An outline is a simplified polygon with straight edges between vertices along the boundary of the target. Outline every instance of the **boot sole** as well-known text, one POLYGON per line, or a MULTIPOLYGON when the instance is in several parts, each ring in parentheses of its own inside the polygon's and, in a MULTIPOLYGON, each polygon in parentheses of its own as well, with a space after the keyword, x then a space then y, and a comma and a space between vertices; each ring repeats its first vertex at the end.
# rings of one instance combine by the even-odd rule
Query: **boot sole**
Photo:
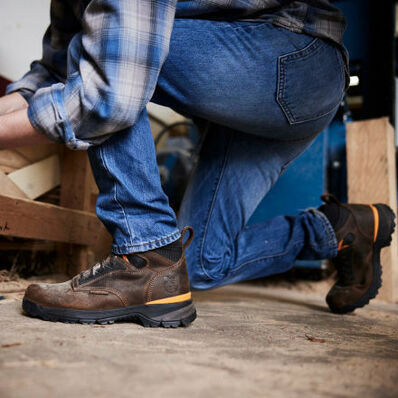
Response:
POLYGON ((372 264, 373 272, 372 282, 369 288, 364 295, 357 301, 350 305, 338 308, 330 307, 331 311, 335 313, 342 314, 349 313, 368 304, 373 299, 377 296, 379 290, 382 285, 382 266, 380 262, 380 253, 382 248, 390 246, 395 228, 395 215, 391 208, 384 204, 376 204, 373 206, 377 209, 379 217, 379 229, 377 233, 377 237, 373 247, 374 251, 372 264))
POLYGON ((105 310, 82 310, 66 308, 54 308, 42 306, 25 298, 24 297, 22 306, 27 315, 48 321, 69 323, 92 324, 112 324, 118 321, 129 321, 142 324, 145 327, 155 327, 176 328, 182 326, 187 326, 196 319, 196 310, 192 300, 177 303, 167 304, 139 305, 113 309, 105 310))

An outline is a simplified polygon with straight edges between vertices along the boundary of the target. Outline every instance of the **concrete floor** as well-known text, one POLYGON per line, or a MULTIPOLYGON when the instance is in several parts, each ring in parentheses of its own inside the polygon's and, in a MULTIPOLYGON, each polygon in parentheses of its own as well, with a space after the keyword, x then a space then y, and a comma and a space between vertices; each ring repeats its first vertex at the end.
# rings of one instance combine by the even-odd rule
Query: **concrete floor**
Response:
POLYGON ((398 305, 376 303, 358 311, 354 315, 340 316, 329 313, 321 296, 287 290, 246 285, 237 285, 209 292, 195 293, 195 299, 199 316, 192 326, 185 329, 145 329, 139 325, 122 323, 106 326, 71 325, 45 322, 21 315, 20 300, 0 300, 0 398, 21 397, 140 397, 301 397, 398 397, 398 305))

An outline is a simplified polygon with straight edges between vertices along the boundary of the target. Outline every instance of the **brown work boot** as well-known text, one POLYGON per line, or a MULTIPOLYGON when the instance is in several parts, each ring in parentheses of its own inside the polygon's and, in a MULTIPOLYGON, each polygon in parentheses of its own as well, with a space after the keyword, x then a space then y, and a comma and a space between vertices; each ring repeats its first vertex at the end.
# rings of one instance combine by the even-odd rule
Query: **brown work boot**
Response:
POLYGON ((57 284, 32 284, 27 288, 23 302, 23 309, 28 315, 50 321, 90 324, 94 323, 105 324, 121 320, 140 321, 144 326, 159 327, 171 327, 186 326, 195 320, 196 312, 191 296, 184 252, 193 239, 193 231, 191 227, 184 227, 179 243, 179 251, 177 257, 175 250, 167 252, 167 247, 141 253, 119 256, 111 254, 108 258, 97 264, 66 282, 57 284), (185 231, 189 231, 189 237, 186 243, 182 244, 185 231))
POLYGON ((380 252, 382 248, 390 245, 395 226, 395 216, 392 210, 385 204, 364 205, 360 204, 342 204, 333 195, 327 194, 321 197, 326 204, 319 208, 329 219, 334 229, 338 244, 338 255, 331 260, 338 272, 338 279, 327 295, 326 300, 332 312, 342 314, 351 312, 368 304, 371 299, 375 298, 382 283, 381 276, 380 252))

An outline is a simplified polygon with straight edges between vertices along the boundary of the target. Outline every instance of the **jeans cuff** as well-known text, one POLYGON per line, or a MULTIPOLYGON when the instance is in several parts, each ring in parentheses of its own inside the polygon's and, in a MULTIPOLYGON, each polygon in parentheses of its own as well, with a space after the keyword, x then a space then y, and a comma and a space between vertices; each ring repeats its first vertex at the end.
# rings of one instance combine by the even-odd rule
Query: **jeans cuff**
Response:
POLYGON ((139 252, 143 252, 156 249, 167 245, 174 242, 180 238, 181 234, 179 230, 176 231, 169 235, 165 237, 158 239, 153 240, 146 242, 140 242, 136 244, 132 245, 118 245, 115 243, 112 244, 112 253, 118 255, 129 254, 139 252))
POLYGON ((338 252, 338 244, 336 236, 333 228, 329 220, 325 214, 319 210, 315 208, 309 208, 311 209, 306 209, 309 211, 321 221, 328 236, 328 245, 327 243, 329 254, 326 258, 332 258, 337 256, 338 252))

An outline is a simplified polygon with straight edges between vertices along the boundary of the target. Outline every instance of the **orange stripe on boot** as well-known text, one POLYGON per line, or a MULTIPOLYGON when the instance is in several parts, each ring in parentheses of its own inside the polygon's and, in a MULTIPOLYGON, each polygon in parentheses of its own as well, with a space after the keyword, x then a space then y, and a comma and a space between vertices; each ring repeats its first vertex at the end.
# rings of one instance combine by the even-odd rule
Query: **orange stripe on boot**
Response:
POLYGON ((340 240, 338 243, 338 249, 337 247, 338 251, 339 251, 348 247, 350 246, 348 245, 343 245, 344 241, 345 240, 340 240))
POLYGON ((190 300, 191 298, 191 292, 184 294, 166 298, 156 300, 145 303, 146 305, 163 304, 168 304, 181 302, 190 300))
POLYGON ((369 205, 372 210, 374 217, 374 242, 376 242, 379 226, 379 216, 378 211, 376 207, 372 205, 369 205))

